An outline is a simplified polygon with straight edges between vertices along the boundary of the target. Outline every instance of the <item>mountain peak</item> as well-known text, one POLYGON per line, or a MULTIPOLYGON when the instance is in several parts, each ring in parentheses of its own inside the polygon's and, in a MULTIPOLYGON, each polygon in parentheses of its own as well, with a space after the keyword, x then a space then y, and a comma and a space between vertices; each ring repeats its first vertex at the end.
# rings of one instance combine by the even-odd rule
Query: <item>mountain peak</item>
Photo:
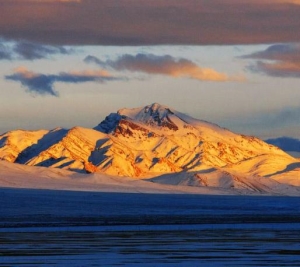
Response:
POLYGON ((158 103, 153 103, 150 105, 148 105, 144 107, 144 109, 145 113, 146 113, 150 112, 151 114, 156 113, 162 114, 169 113, 173 113, 170 108, 164 105, 162 105, 158 103))
POLYGON ((168 107, 157 103, 154 103, 141 108, 127 109, 122 109, 117 112, 120 116, 152 126, 166 127, 175 131, 178 127, 172 122, 171 118, 174 114, 175 111, 168 107))
POLYGON ((130 121, 130 123, 141 124, 148 126, 152 128, 152 130, 156 129, 171 130, 171 132, 169 133, 180 130, 183 130, 183 132, 196 130, 202 132, 205 128, 207 133, 207 131, 220 132, 225 133, 225 130, 215 124, 193 118, 188 115, 184 114, 173 109, 167 106, 157 103, 153 103, 144 107, 132 108, 124 108, 117 111, 117 113, 112 113, 108 116, 97 126, 93 129, 106 133, 111 133, 116 129, 120 122, 126 121, 130 121))
POLYGON ((150 116, 153 117, 158 117, 161 119, 165 118, 167 115, 168 114, 173 114, 173 112, 169 107, 162 105, 158 103, 153 103, 144 107, 129 109, 125 108, 118 111, 118 114, 121 115, 134 119, 138 119, 137 116, 140 117, 150 116))
POLYGON ((143 110, 145 115, 146 114, 152 117, 156 120, 158 121, 162 121, 166 118, 171 114, 175 114, 174 113, 169 107, 162 105, 161 105, 157 103, 153 103, 153 104, 146 106, 143 110))

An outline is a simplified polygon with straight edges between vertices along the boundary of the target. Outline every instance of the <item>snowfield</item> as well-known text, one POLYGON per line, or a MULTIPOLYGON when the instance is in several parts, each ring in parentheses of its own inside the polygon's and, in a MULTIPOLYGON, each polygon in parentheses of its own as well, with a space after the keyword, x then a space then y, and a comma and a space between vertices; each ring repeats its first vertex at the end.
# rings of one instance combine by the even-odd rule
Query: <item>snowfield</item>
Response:
POLYGON ((84 174, 53 168, 35 167, 0 161, 0 187, 15 188, 47 189, 56 190, 88 191, 103 192, 136 193, 186 194, 226 195, 279 195, 300 196, 300 188, 293 186, 279 183, 270 179, 258 177, 243 181, 243 178, 236 178, 232 179, 231 175, 214 170, 211 171, 209 184, 203 184, 204 177, 209 173, 204 173, 202 178, 199 174, 188 173, 166 174, 155 178, 145 179, 139 179, 128 177, 108 176, 110 175, 96 173, 92 174, 84 174))

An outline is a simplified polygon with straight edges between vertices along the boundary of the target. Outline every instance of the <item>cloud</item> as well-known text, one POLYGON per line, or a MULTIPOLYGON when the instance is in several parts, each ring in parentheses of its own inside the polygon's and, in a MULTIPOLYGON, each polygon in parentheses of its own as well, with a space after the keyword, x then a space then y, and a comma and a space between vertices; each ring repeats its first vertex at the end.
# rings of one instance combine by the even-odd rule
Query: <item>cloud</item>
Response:
POLYGON ((10 50, 8 47, 3 44, 0 43, 0 60, 9 60, 11 59, 11 55, 10 50))
POLYGON ((258 59, 258 61, 253 65, 248 66, 249 71, 263 73, 270 76, 277 77, 289 77, 300 78, 300 44, 278 44, 270 46, 265 50, 253 53, 249 55, 243 56, 243 58, 258 59))
POLYGON ((269 76, 287 78, 300 78, 300 64, 296 64, 291 62, 289 62, 267 63, 260 61, 253 66, 250 66, 249 69, 254 72, 258 72, 263 73, 269 76))
POLYGON ((287 4, 300 5, 300 0, 249 0, 229 0, 231 1, 225 0, 225 2, 232 4, 238 4, 238 3, 242 4, 246 4, 246 3, 254 5, 259 5, 282 4, 287 4))
MULTIPOLYGON (((236 116, 232 117, 233 118, 227 120, 227 127, 229 127, 237 132, 246 133, 252 135, 258 135, 262 138, 266 139, 284 135, 289 136, 300 138, 300 106, 287 106, 258 112, 249 112, 244 114, 240 113, 236 113, 236 116)), ((224 120, 222 123, 224 124, 224 120)))
POLYGON ((253 125, 260 126, 264 125, 264 126, 270 128, 268 129, 284 128, 294 126, 300 127, 300 107, 285 107, 285 108, 277 110, 270 112, 260 114, 247 119, 245 122, 253 125))
POLYGON ((69 3, 67 2, 71 3, 74 2, 79 3, 83 0, 0 0, 0 4, 2 2, 14 1, 15 2, 19 2, 23 1, 21 2, 38 3, 69 3))
POLYGON ((56 75, 51 74, 49 75, 37 73, 28 70, 24 67, 20 67, 15 70, 14 74, 5 76, 5 79, 20 82, 22 86, 26 88, 29 92, 35 95, 44 95, 59 96, 58 92, 54 88, 54 82, 70 83, 74 83, 97 82, 102 83, 108 81, 118 80, 122 79, 110 75, 107 71, 94 71, 72 72, 62 72, 56 75))
POLYGON ((253 53, 249 55, 243 56, 243 58, 264 59, 269 60, 290 61, 300 61, 300 44, 276 44, 270 46, 265 50, 253 53))
POLYGON ((27 60, 32 60, 48 58, 49 56, 57 54, 70 54, 74 52, 73 50, 69 49, 66 48, 62 46, 57 46, 43 45, 36 43, 26 42, 22 41, 24 42, 17 42, 13 48, 13 52, 19 56, 19 58, 27 60))
POLYGON ((146 1, 130 0, 115 1, 109 0, 88 0, 79 2, 61 1, 50 1, 8 0, 0 0, 0 32, 3 37, 26 40, 43 43, 65 45, 158 45, 162 44, 181 45, 238 44, 248 44, 290 42, 300 41, 298 30, 300 26, 300 6, 299 1, 293 0, 190 0, 183 1, 165 0, 150 0, 146 1))
POLYGON ((42 3, 47 2, 76 2, 78 3, 82 1, 80 0, 26 0, 24 1, 33 2, 38 2, 42 3))
POLYGON ((65 55, 75 53, 75 49, 66 48, 63 46, 44 45, 42 44, 30 42, 22 41, 12 43, 6 40, 0 39, 0 60, 35 60, 49 58, 54 55, 65 55))
POLYGON ((159 56, 151 54, 142 54, 132 55, 126 54, 121 56, 115 60, 110 60, 102 61, 96 57, 92 56, 85 57, 85 62, 90 63, 95 63, 100 66, 104 68, 111 68, 118 71, 122 71, 124 70, 132 72, 141 72, 149 74, 157 74, 164 75, 172 77, 185 77, 198 80, 207 81, 227 81, 231 79, 225 74, 218 72, 212 69, 208 68, 204 68, 200 67, 191 61, 183 58, 177 59, 169 55, 159 56))
POLYGON ((280 148, 285 151, 295 151, 300 152, 300 140, 298 139, 284 136, 279 138, 269 139, 265 140, 265 143, 266 142, 273 145, 277 146, 280 148))
MULTIPOLYGON (((291 4, 300 5, 300 0, 273 0, 273 4, 275 2, 276 4, 276 2, 284 4, 288 3, 286 4, 291 4)), ((267 2, 272 3, 272 1, 270 0, 270 1, 267 2)))

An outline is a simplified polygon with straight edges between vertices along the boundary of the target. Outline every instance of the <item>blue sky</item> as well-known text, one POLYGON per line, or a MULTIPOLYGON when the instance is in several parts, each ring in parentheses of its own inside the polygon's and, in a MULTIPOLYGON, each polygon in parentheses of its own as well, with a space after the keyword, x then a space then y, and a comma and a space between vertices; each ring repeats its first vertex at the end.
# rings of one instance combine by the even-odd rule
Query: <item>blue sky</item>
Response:
POLYGON ((197 118, 213 122, 237 132, 254 135, 264 138, 283 136, 290 136, 300 138, 300 92, 299 88, 300 68, 300 47, 295 36, 299 28, 292 19, 295 14, 300 16, 300 7, 297 1, 262 1, 263 5, 256 0, 250 1, 250 8, 242 2, 231 0, 219 1, 213 0, 208 4, 205 0, 193 1, 183 1, 181 7, 169 0, 162 4, 158 1, 148 1, 149 6, 143 7, 138 1, 130 0, 115 2, 87 0, 77 1, 66 1, 0 0, 0 12, 19 10, 19 19, 0 16, 0 133, 15 129, 51 129, 57 127, 69 128, 76 125, 87 127, 94 127, 110 113, 124 107, 137 107, 156 102, 166 105, 197 118), (269 17, 274 16, 269 25, 262 24, 262 31, 240 34, 242 27, 249 30, 253 26, 254 16, 258 11, 269 17), (202 12, 202 5, 207 14, 214 14, 217 5, 225 5, 221 14, 215 17, 214 25, 208 20, 198 21, 198 17, 190 21, 189 12, 202 12), (239 26, 232 27, 239 15, 233 16, 225 28, 223 19, 232 12, 232 5, 249 15, 249 20, 242 21, 239 26), (118 12, 122 5, 126 5, 124 13, 142 8, 143 17, 135 17, 135 23, 130 23, 130 18, 118 12), (170 26, 175 20, 169 12, 171 5, 174 11, 181 10, 178 31, 170 26), (275 19, 279 9, 279 15, 289 17, 279 28, 275 19), (58 19, 61 14, 56 14, 57 5, 62 9, 70 10, 70 14, 58 19), (98 13, 93 14, 94 8, 106 15, 104 21, 98 21, 98 13), (102 32, 94 25, 101 22, 106 24, 102 32), (33 12, 30 19, 24 15, 29 7, 33 12), (158 17, 156 22, 146 20, 149 15, 158 17), (202 31, 203 38, 195 34, 202 31), (34 20, 40 23, 34 28, 34 20), (56 28, 51 28, 55 19, 56 28), (129 24, 122 30, 123 23, 129 24), (77 25, 76 15, 81 23, 77 25), (164 18, 163 10, 168 10, 164 18), (273 26, 278 28, 278 32, 274 31, 273 26), (91 13, 89 18, 83 16, 91 13), (140 30, 139 23, 143 26, 140 30), (81 25, 85 27, 83 32, 81 25), (289 32, 283 30, 288 28, 289 32))

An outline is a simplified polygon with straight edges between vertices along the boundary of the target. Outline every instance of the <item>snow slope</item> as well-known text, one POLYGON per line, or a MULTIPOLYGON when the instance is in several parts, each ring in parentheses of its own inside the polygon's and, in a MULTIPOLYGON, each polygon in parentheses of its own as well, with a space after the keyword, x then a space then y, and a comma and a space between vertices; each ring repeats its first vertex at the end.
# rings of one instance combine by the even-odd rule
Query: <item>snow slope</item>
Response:
POLYGON ((12 131, 0 136, 0 158, 6 161, 32 166, 52 167, 82 173, 101 173, 116 177, 132 177, 142 179, 158 177, 151 182, 171 184, 182 184, 200 188, 204 187, 244 189, 256 192, 264 192, 279 193, 281 189, 278 183, 300 186, 300 178, 299 159, 295 159, 278 148, 254 137, 237 134, 211 123, 193 118, 162 105, 155 103, 144 107, 131 109, 122 109, 107 116, 105 120, 93 129, 78 127, 67 130, 58 128, 51 131, 12 131))
POLYGON ((16 130, 14 131, 8 132, 0 136, 0 159, 5 160, 11 162, 15 162, 20 153, 26 150, 27 148, 32 146, 36 144, 42 137, 48 133, 46 130, 32 131, 16 130))
POLYGON ((56 168, 51 168, 35 167, 10 163, 11 162, 0 161, 0 187, 19 188, 45 189, 60 190, 85 191, 111 192, 136 193, 191 194, 224 195, 258 195, 262 194, 269 195, 281 195, 300 196, 300 189, 296 187, 285 185, 278 183, 274 184, 269 181, 263 188, 258 181, 256 187, 251 188, 241 187, 236 187, 229 186, 230 182, 221 181, 223 178, 218 174, 214 174, 214 179, 216 182, 219 178, 219 184, 216 183, 209 186, 201 186, 199 182, 201 178, 198 174, 194 175, 189 173, 185 177, 183 173, 173 174, 168 174, 159 178, 148 179, 144 180, 127 177, 110 176, 105 174, 96 173, 92 174, 82 174, 56 168))
MULTIPOLYGON (((114 192, 133 193, 181 193, 200 194, 225 195, 242 194, 241 192, 219 188, 197 188, 186 186, 163 185, 149 181, 139 180, 127 177, 116 177, 98 173, 94 174, 83 174, 55 168, 51 168, 35 167, 10 163, 11 162, 0 161, 0 187, 19 188, 48 189, 61 190, 84 191, 114 192)), ((253 192, 244 192, 250 194, 253 192)))

